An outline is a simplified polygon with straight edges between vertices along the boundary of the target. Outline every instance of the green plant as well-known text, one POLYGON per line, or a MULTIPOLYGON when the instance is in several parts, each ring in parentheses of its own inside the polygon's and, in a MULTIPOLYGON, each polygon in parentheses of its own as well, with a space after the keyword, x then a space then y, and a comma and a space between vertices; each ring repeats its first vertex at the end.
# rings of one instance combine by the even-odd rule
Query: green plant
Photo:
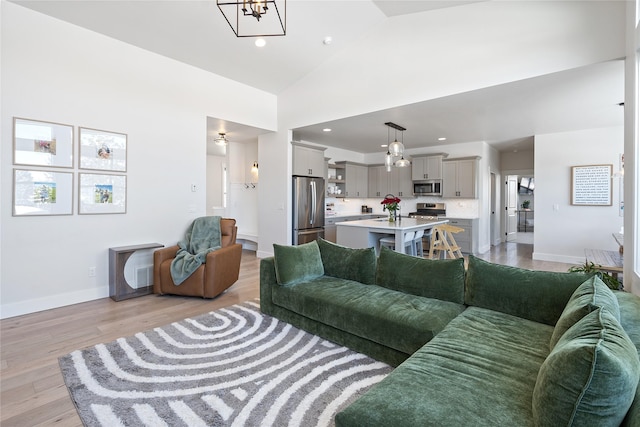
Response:
POLYGON ((592 262, 585 262, 583 265, 570 267, 568 271, 571 272, 577 272, 592 273, 598 276, 609 288, 614 290, 618 290, 622 289, 622 285, 620 281, 615 277, 609 273, 600 270, 601 265, 597 265, 592 262))
POLYGON ((524 202, 523 200, 522 207, 524 209, 528 209, 530 205, 530 200, 525 200, 524 202))

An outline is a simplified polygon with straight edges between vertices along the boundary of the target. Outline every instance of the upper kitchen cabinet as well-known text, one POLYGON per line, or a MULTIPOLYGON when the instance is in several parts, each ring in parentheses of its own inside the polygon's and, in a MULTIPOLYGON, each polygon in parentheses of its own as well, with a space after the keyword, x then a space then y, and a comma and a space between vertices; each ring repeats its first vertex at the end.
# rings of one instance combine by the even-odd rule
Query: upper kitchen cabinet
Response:
POLYGON ((411 168, 399 168, 393 167, 391 172, 387 172, 385 165, 375 165, 368 168, 369 180, 369 184, 368 193, 370 198, 377 197, 383 197, 387 194, 392 194, 399 197, 412 197, 413 188, 411 178, 411 168))
POLYGON ((476 186, 478 163, 479 157, 471 157, 469 158, 464 158, 445 160, 442 163, 443 187, 443 197, 448 198, 477 198, 476 186))
POLYGON ((293 175, 319 177, 326 178, 325 173, 326 164, 324 154, 326 148, 315 146, 302 144, 297 142, 292 142, 293 150, 293 175))
POLYGON ((408 167, 393 167, 391 173, 391 183, 390 185, 391 193, 399 197, 413 197, 412 169, 408 167))
POLYGON ((388 173, 384 165, 374 165, 368 167, 368 197, 373 198, 382 197, 388 193, 389 193, 389 180, 388 173))
POLYGON ((360 198, 364 198, 368 197, 368 169, 367 165, 343 161, 341 162, 335 162, 337 168, 344 170, 345 190, 344 195, 345 197, 360 198))
POLYGON ((413 181, 440 179, 442 179, 443 175, 442 168, 442 163, 445 156, 440 154, 438 155, 416 155, 412 156, 412 160, 411 177, 413 181))

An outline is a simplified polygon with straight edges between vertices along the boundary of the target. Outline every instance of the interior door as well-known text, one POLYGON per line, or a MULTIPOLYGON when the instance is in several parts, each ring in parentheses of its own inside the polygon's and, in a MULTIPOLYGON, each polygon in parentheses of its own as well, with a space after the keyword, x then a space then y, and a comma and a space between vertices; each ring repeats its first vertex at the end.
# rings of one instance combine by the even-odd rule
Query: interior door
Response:
POLYGON ((507 242, 516 240, 517 236, 517 190, 518 192, 517 186, 518 180, 516 175, 508 175, 506 179, 506 193, 505 197, 506 203, 505 212, 506 210, 505 222, 506 226, 505 229, 505 239, 507 242))

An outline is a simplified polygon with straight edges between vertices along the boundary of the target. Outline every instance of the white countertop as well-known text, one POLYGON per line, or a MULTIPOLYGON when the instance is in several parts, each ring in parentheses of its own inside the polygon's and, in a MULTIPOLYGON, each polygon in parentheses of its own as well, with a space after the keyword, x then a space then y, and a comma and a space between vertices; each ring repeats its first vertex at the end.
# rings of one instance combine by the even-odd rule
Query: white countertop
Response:
POLYGON ((325 213, 325 218, 337 218, 337 219, 341 218, 367 216, 375 216, 386 215, 386 213, 362 213, 358 212, 356 213, 343 213, 329 214, 325 213))
POLYGON ((398 230, 405 231, 417 230, 431 227, 435 225, 446 223, 449 221, 445 219, 431 220, 426 220, 410 218, 402 218, 393 222, 389 222, 387 218, 382 218, 378 219, 371 219, 355 221, 341 222, 335 224, 338 226, 344 226, 365 228, 381 230, 382 231, 394 232, 398 230))

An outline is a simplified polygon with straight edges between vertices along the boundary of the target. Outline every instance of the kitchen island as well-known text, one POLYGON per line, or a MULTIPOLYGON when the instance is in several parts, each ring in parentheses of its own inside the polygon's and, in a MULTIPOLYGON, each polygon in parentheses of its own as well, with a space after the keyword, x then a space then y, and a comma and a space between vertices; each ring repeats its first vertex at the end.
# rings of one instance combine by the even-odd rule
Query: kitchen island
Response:
POLYGON ((337 223, 337 243, 341 245, 353 248, 362 248, 375 247, 378 254, 380 249, 379 241, 381 237, 395 236, 395 252, 405 253, 405 233, 421 230, 427 230, 437 225, 447 223, 447 219, 427 220, 412 218, 400 218, 393 222, 389 222, 387 218, 381 218, 337 223))

